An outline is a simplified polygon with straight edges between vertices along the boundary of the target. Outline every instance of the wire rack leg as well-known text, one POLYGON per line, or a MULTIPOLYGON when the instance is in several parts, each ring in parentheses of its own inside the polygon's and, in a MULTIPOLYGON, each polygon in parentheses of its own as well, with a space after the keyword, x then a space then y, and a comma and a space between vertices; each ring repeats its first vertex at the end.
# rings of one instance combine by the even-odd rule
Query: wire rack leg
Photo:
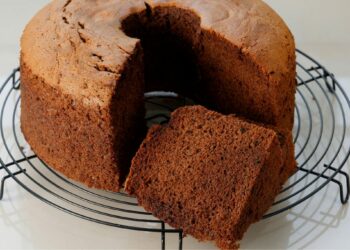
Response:
MULTIPOLYGON (((161 234, 161 249, 164 250, 166 249, 166 239, 165 228, 165 224, 163 221, 161 224, 162 231, 161 234)), ((180 231, 178 231, 179 242, 178 249, 181 250, 183 249, 183 233, 181 229, 180 231)))
POLYGON ((20 77, 18 76, 19 74, 20 69, 18 68, 14 70, 12 74, 12 85, 13 89, 18 90, 20 87, 20 77))
POLYGON ((179 250, 182 250, 183 248, 183 233, 181 230, 179 233, 179 250))
POLYGON ((338 171, 338 173, 344 177, 346 181, 345 191, 344 192, 344 187, 342 183, 339 181, 335 181, 335 183, 339 186, 340 192, 340 199, 342 204, 346 204, 348 202, 350 194, 349 192, 350 190, 350 182, 349 177, 347 173, 341 170, 333 168, 334 167, 327 165, 325 165, 323 166, 333 171, 338 171))
POLYGON ((330 74, 324 70, 323 71, 323 78, 329 91, 332 93, 335 93, 336 89, 336 85, 334 79, 332 77, 335 75, 331 74, 330 74), (332 80, 331 84, 329 81, 329 77, 331 77, 331 82, 332 80))
MULTIPOLYGON (((16 176, 20 174, 25 172, 26 170, 24 169, 22 170, 20 170, 14 173, 10 174, 7 175, 2 178, 0 186, 0 200, 4 199, 3 198, 4 193, 5 181, 13 176, 16 176)), ((1 167, 0 170, 4 168, 2 167, 1 167)))
POLYGON ((334 171, 338 171, 338 173, 345 177, 346 183, 345 192, 344 189, 344 185, 339 181, 327 175, 319 173, 314 171, 301 168, 298 169, 301 171, 306 172, 308 173, 327 180, 329 179, 330 181, 331 182, 337 185, 338 185, 340 192, 340 199, 342 204, 346 204, 348 202, 350 193, 349 192, 350 188, 350 184, 349 177, 346 173, 340 170, 334 168, 328 165, 324 165, 324 167, 330 170, 334 171))
POLYGON ((165 240, 165 224, 163 221, 161 224, 162 229, 161 236, 161 249, 164 250, 165 250, 165 243, 166 245, 165 240))
POLYGON ((317 76, 312 76, 312 78, 308 80, 304 81, 303 81, 298 85, 303 85, 308 83, 315 82, 318 80, 323 79, 326 85, 328 90, 332 93, 335 93, 336 89, 336 83, 334 79, 334 74, 330 73, 322 67, 318 66, 319 67, 310 67, 307 71, 311 73, 311 72, 315 72, 319 75, 317 76), (331 82, 328 80, 331 79, 331 82))

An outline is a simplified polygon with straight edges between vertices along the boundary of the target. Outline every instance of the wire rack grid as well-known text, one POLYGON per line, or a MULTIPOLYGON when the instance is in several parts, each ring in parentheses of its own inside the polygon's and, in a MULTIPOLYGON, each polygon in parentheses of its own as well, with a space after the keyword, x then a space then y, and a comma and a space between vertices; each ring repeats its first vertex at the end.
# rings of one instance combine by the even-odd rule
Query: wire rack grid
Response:
MULTIPOLYGON (((349 198, 349 176, 343 169, 350 155, 350 143, 348 139, 350 132, 349 118, 345 115, 350 113, 350 100, 333 74, 304 52, 297 50, 298 59, 297 66, 298 73, 297 77, 298 85, 296 99, 294 134, 294 142, 296 146, 296 159, 298 163, 298 170, 289 180, 264 218, 268 218, 286 211, 300 204, 319 192, 329 184, 338 185, 341 204, 345 204, 349 198)), ((89 189, 66 178, 53 170, 33 153, 24 139, 20 129, 19 119, 20 109, 20 73, 17 67, 0 88, 0 135, 1 139, 0 170, 4 172, 0 185, 0 201, 3 197, 6 180, 11 178, 32 195, 44 202, 64 212, 89 221, 123 229, 160 233, 160 249, 166 249, 166 234, 178 234, 178 248, 183 249, 183 235, 181 230, 168 227, 165 223, 155 218, 138 206, 137 200, 123 192, 115 193, 89 189)), ((156 123, 167 123, 170 112, 178 107, 193 103, 189 100, 175 94, 158 92, 145 94, 145 99, 147 112, 146 119, 149 125, 156 123)))

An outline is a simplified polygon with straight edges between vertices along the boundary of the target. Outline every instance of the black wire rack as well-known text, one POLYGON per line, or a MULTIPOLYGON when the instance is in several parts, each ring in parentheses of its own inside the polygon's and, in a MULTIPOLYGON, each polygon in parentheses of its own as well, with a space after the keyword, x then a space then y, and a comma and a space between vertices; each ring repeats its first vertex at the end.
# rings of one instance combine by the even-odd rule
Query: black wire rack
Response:
MULTIPOLYGON (((343 169, 350 155, 350 127, 349 123, 350 105, 349 99, 344 91, 334 76, 316 61, 306 54, 298 50, 297 75, 298 84, 296 100, 296 116, 294 128, 294 142, 296 146, 296 157, 298 164, 298 170, 288 181, 264 219, 287 211, 303 202, 319 192, 329 184, 338 185, 341 204, 345 204, 349 198, 349 176, 343 169)), ((44 202, 64 212, 89 221, 110 226, 124 229, 160 233, 160 249, 166 249, 166 234, 178 234, 178 248, 183 249, 183 236, 181 230, 168 227, 165 223, 155 218, 138 206, 136 199, 122 192, 116 193, 90 189, 68 179, 53 170, 35 155, 25 141, 21 132, 19 123, 20 105, 20 71, 16 68, 0 88, 0 126, 1 145, 0 171, 4 172, 0 187, 0 201, 3 197, 6 180, 11 178, 32 195, 44 202)), ((146 119, 150 125, 154 123, 164 123, 168 121, 170 112, 180 106, 192 104, 190 100, 171 93, 154 92, 145 94, 147 112, 146 119)))

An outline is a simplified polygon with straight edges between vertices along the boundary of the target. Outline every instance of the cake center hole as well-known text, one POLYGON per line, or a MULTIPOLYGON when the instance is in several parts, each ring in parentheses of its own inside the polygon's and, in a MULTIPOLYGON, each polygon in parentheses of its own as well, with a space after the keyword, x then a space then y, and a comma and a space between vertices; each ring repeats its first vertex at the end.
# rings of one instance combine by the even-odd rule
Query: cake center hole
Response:
POLYGON ((201 30, 200 25, 200 18, 194 12, 174 7, 160 7, 152 8, 146 4, 147 8, 141 12, 132 14, 122 21, 122 28, 128 36, 140 39, 144 55, 145 78, 146 92, 155 91, 169 91, 178 93, 194 99, 195 90, 200 81, 200 73, 198 65, 196 61, 196 52, 198 48, 201 30))

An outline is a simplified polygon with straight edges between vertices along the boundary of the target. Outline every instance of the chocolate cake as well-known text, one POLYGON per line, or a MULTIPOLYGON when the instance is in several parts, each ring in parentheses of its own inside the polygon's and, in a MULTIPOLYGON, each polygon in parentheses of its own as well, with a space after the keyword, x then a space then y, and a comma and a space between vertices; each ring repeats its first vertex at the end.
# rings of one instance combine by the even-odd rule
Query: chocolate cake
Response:
POLYGON ((129 194, 136 195, 139 203, 148 211, 173 227, 182 229, 185 234, 189 234, 200 240, 213 240, 221 249, 237 249, 237 244, 251 223, 258 221, 272 204, 282 185, 282 181, 285 177, 286 166, 291 166, 296 161, 288 162, 288 149, 285 145, 288 138, 284 138, 277 132, 269 128, 248 122, 233 115, 225 116, 200 106, 179 108, 172 115, 169 123, 162 126, 158 125, 151 128, 147 136, 133 160, 129 175, 126 182, 126 190, 129 194))
POLYGON ((121 188, 129 168, 130 162, 142 138, 144 131, 144 106, 143 95, 145 91, 158 90, 174 91, 183 94, 212 109, 226 114, 234 113, 252 120, 284 129, 290 133, 293 125, 295 82, 295 49, 293 37, 286 25, 276 13, 260 0, 148 0, 107 0, 99 1, 77 0, 53 0, 32 19, 25 29, 21 42, 21 80, 22 102, 21 127, 25 137, 37 155, 51 166, 70 178, 82 182, 91 187, 115 191, 121 188))

